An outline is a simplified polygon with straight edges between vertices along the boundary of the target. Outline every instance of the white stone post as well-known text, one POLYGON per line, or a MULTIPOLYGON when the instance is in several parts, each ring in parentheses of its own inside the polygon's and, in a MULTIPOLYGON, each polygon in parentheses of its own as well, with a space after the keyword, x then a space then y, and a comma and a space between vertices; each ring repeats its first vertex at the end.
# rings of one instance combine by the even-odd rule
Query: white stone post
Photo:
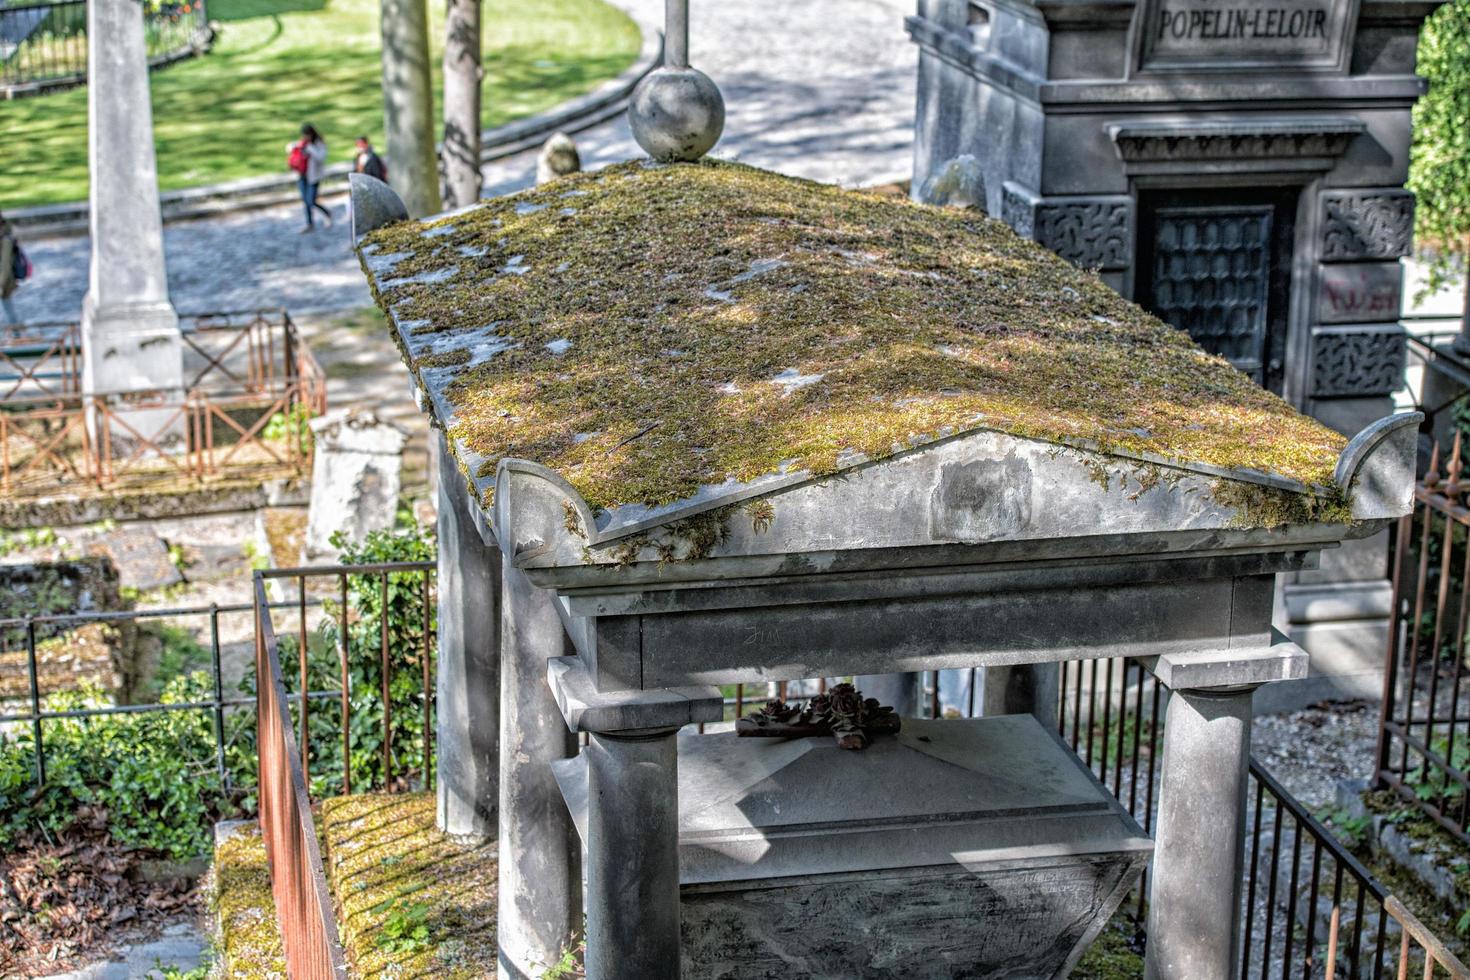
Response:
POLYGON ((558 960, 582 922, 578 837, 550 767, 552 762, 575 755, 576 739, 566 725, 545 680, 548 659, 567 653, 568 641, 551 592, 538 589, 508 562, 503 562, 501 619, 498 880, 499 977, 503 980, 530 980, 558 960))
POLYGON ((485 544, 472 520, 462 478, 440 434, 436 433, 438 550, 438 667, 436 677, 437 823, 440 830, 457 837, 486 839, 496 833, 500 693, 499 676, 499 625, 501 558, 500 549, 485 544))
POLYGON ((1241 888, 1246 820, 1246 801, 1253 686, 1221 690, 1173 690, 1166 711, 1160 792, 1148 911, 1145 975, 1148 980, 1233 980, 1237 972, 1241 923, 1241 888))
MULTIPOLYGON (((89 395, 158 390, 179 393, 183 385, 182 345, 177 316, 168 294, 158 189, 142 6, 137 0, 89 0, 87 13, 91 263, 89 283, 82 310, 83 392, 89 395)), ((156 428, 170 425, 165 413, 129 413, 128 422, 150 440, 161 434, 156 428)))

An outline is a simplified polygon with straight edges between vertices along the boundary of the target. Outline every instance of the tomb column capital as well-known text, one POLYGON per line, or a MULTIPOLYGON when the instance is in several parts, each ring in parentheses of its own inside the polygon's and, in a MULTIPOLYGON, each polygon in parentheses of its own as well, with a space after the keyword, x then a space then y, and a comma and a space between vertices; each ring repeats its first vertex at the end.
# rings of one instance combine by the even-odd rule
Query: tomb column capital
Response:
POLYGON ((634 739, 662 734, 671 735, 684 725, 720 721, 723 717, 723 695, 717 686, 703 686, 598 692, 583 660, 575 656, 553 657, 547 663, 547 682, 569 729, 574 732, 596 733, 611 738, 634 739))

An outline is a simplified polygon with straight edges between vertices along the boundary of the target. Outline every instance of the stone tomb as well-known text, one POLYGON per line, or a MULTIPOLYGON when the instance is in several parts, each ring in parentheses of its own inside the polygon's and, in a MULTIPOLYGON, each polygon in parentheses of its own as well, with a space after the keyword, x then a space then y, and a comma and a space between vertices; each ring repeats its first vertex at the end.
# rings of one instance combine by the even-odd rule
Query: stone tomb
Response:
MULTIPOLYGON (((743 975, 887 978, 1004 975, 1065 976, 1140 874, 1153 843, 1060 739, 1027 714, 959 722, 906 720, 899 736, 880 736, 863 752, 842 750, 829 736, 782 740, 737 738, 733 733, 683 737, 679 744, 679 847, 683 977, 687 980, 743 975)), ((585 842, 587 818, 587 763, 581 756, 554 764, 559 783, 585 842)))
MULTIPOLYGON (((367 178, 353 181, 358 253, 451 460, 440 503, 476 528, 498 561, 451 535, 445 556, 499 583, 499 936, 502 976, 520 977, 557 958, 582 920, 581 847, 551 766, 579 754, 586 771, 586 965, 591 980, 677 978, 682 972, 681 799, 707 793, 681 774, 681 750, 700 760, 721 743, 677 737, 683 727, 722 718, 720 685, 958 667, 1012 667, 1054 677, 1059 660, 1135 657, 1169 688, 1153 858, 1148 954, 1152 976, 1220 980, 1236 973, 1251 702, 1256 688, 1305 674, 1305 653, 1270 627, 1275 575, 1314 568, 1322 551, 1376 532, 1409 510, 1417 415, 1381 418, 1349 440, 1305 416, 1103 284, 980 214, 858 194, 727 163, 618 165, 423 222, 410 222, 390 189, 367 178)), ((928 798, 916 765, 896 778, 861 752, 846 760, 870 821, 907 820, 917 802, 951 814, 954 799, 928 798)), ((467 639, 493 603, 462 594, 439 614, 467 639)), ((842 838, 825 833, 772 845, 772 853, 817 862, 842 838)), ((1053 937, 1010 973, 1046 975, 1076 946, 1053 937)), ((814 943, 826 925, 793 913, 791 942, 814 943)), ((760 782, 738 793, 724 812, 760 813, 760 782)), ((898 907, 887 908, 875 923, 917 945, 898 907)), ((463 762, 478 733, 439 728, 463 762)), ((1043 805, 1058 789, 1035 780, 1028 788, 1043 805)), ((483 656, 469 641, 439 657, 483 656)), ((1070 846, 1084 848, 1095 833, 1077 826, 1070 846)), ((1062 904, 1062 881, 1050 881, 1043 895, 1062 904)), ((756 962, 786 940, 740 954, 756 962)), ((796 751, 772 743, 732 753, 796 751)), ((938 830, 914 847, 940 847, 938 830)))
MULTIPOLYGON (((906 27, 920 48, 914 186, 920 193, 958 158, 979 162, 988 212, 1080 267, 1097 270, 1107 282, 1301 409, 1349 436, 1392 410, 1390 395, 1405 383, 1400 260, 1411 249, 1414 199, 1406 189, 1411 107, 1423 89, 1414 72, 1418 28, 1439 0, 920 0, 906 27)), ((1285 576, 1279 623, 1312 654, 1313 683, 1284 686, 1266 701, 1305 703, 1324 696, 1378 696, 1391 595, 1384 536, 1326 554, 1321 570, 1285 576)))

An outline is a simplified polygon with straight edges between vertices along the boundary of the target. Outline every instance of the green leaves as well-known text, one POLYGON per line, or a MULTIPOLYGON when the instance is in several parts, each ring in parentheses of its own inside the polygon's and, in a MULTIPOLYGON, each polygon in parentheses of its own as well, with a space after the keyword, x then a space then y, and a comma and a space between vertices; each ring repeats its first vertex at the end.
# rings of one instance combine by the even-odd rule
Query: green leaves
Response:
POLYGON ((1409 187, 1417 194, 1416 235, 1419 247, 1431 251, 1429 291, 1439 290, 1459 277, 1454 260, 1470 251, 1470 0, 1454 0, 1440 7, 1425 23, 1419 43, 1417 70, 1429 80, 1429 90, 1413 110, 1414 142, 1411 152, 1409 187))

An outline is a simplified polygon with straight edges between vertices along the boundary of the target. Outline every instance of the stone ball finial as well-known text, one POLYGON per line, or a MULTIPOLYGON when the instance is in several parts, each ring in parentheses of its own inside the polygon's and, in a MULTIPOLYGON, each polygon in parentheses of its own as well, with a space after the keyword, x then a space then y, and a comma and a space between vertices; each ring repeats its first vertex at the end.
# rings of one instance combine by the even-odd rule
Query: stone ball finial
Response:
POLYGON ((715 145, 723 131, 725 112, 723 98, 716 84, 703 72, 687 67, 661 67, 643 79, 635 90, 630 101, 628 113, 632 133, 639 146, 655 160, 662 162, 687 162, 699 159, 715 145))

